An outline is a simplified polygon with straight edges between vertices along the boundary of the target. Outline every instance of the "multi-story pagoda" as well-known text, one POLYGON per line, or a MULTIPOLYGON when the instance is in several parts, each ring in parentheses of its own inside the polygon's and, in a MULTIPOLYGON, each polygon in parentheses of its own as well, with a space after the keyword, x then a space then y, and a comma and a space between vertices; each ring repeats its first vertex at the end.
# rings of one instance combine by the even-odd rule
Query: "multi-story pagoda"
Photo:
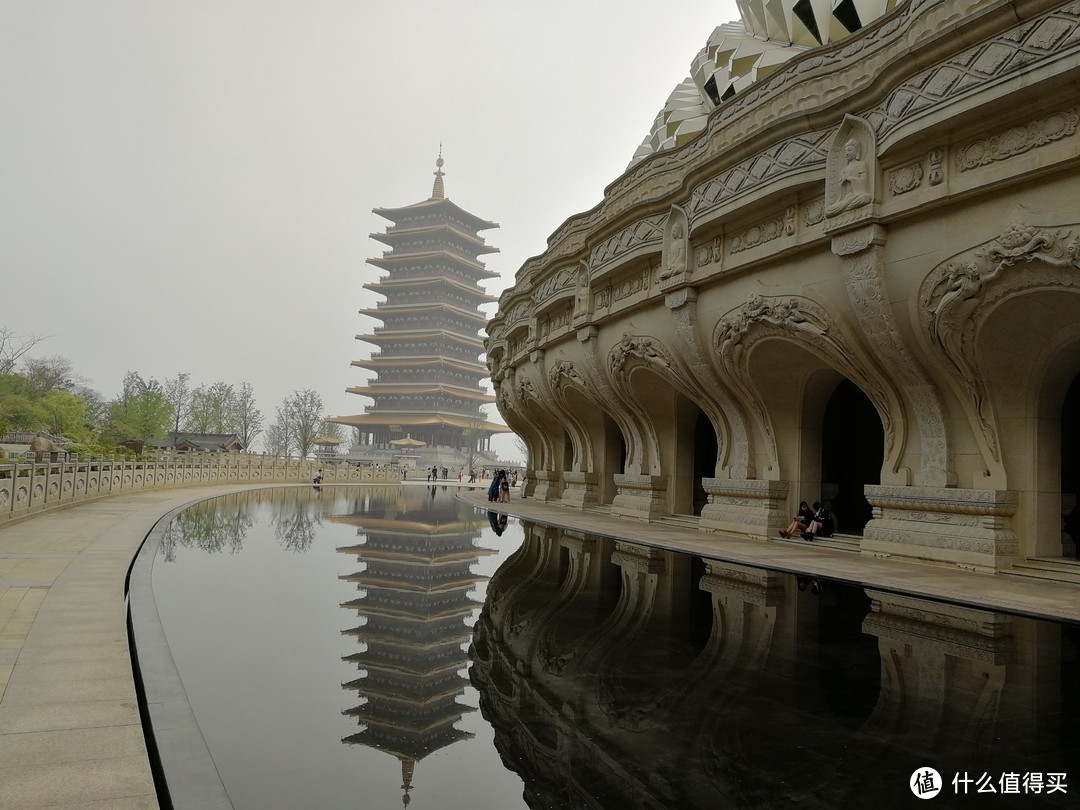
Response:
POLYGON ((497 552, 475 545, 482 532, 470 506, 453 499, 434 501, 427 498, 425 489, 403 489, 384 516, 359 515, 334 518, 335 522, 352 523, 363 540, 357 545, 337 548, 340 553, 355 555, 364 570, 340 578, 355 583, 364 595, 341 605, 367 619, 361 626, 341 631, 366 645, 366 649, 343 657, 363 670, 363 676, 341 686, 354 691, 366 702, 343 713, 358 719, 363 730, 342 740, 346 744, 367 746, 387 753, 399 760, 406 805, 416 762, 433 752, 473 735, 454 726, 473 708, 458 701, 469 682, 461 673, 469 664, 464 645, 472 637, 467 621, 480 603, 468 594, 488 577, 470 571, 480 558, 497 552))
POLYGON ((488 422, 480 407, 495 401, 479 383, 489 373, 479 359, 484 347, 479 333, 488 319, 478 308, 497 299, 481 290, 478 282, 498 275, 486 269, 478 257, 498 250, 487 245, 478 232, 499 226, 466 212, 445 196, 441 155, 439 156, 431 198, 402 208, 375 208, 373 212, 395 224, 370 236, 391 248, 367 262, 389 274, 363 286, 387 299, 359 313, 381 320, 383 325, 356 337, 379 348, 370 358, 353 361, 354 366, 374 371, 377 377, 366 385, 346 390, 373 399, 364 414, 334 418, 335 422, 359 428, 360 444, 388 450, 391 442, 410 436, 431 446, 459 449, 469 445, 484 452, 493 433, 510 432, 505 426, 488 422))

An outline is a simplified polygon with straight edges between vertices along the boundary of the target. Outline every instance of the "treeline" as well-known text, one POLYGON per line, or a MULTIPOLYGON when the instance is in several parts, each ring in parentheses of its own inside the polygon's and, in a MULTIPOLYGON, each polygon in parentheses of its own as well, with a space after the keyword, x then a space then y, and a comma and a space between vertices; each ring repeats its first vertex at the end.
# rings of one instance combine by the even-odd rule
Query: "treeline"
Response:
POLYGON ((267 454, 307 456, 321 434, 341 439, 341 427, 327 422, 320 396, 309 388, 292 393, 277 409, 274 422, 264 430, 265 417, 257 406, 252 384, 220 382, 195 386, 186 372, 164 380, 145 377, 131 370, 124 377, 121 393, 110 401, 91 387, 88 380, 76 373, 70 361, 61 356, 32 357, 27 353, 43 339, 38 337, 21 337, 0 326, 0 436, 12 431, 43 432, 65 437, 91 452, 110 452, 124 444, 159 442, 171 433, 201 433, 236 434, 249 450, 261 434, 267 454))

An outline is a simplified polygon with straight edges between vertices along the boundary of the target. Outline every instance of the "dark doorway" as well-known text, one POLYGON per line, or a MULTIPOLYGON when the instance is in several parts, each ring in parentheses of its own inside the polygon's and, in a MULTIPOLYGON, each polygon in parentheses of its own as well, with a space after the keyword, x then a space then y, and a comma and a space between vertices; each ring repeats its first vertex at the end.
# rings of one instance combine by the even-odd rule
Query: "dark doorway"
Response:
POLYGON ((1064 508, 1072 507, 1067 512, 1063 509, 1063 531, 1068 537, 1063 539, 1063 551, 1070 556, 1077 556, 1077 543, 1080 538, 1080 460, 1080 376, 1077 376, 1070 385, 1065 397, 1061 415, 1061 446, 1060 450, 1061 468, 1061 490, 1064 508))
POLYGON ((878 413, 867 396, 852 382, 844 380, 835 389, 826 407, 822 428, 822 500, 827 501, 836 519, 837 532, 861 535, 865 526, 871 518, 872 510, 864 495, 863 486, 880 484, 880 472, 884 459, 884 432, 878 413))
POLYGON ((718 451, 718 441, 711 421, 705 413, 699 409, 697 415, 694 434, 693 514, 700 516, 704 507, 708 501, 708 496, 702 484, 702 478, 714 478, 718 451))

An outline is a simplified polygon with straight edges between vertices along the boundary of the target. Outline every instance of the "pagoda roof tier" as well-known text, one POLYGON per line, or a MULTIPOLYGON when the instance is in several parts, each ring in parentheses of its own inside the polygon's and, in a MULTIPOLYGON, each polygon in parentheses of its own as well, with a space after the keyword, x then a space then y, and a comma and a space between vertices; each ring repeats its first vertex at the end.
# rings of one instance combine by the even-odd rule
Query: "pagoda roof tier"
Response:
POLYGON ((444 285, 462 293, 467 294, 483 302, 498 302, 498 297, 487 294, 477 286, 466 283, 456 278, 440 275, 392 279, 386 278, 375 282, 365 283, 362 287, 382 295, 388 295, 392 292, 417 288, 429 290, 440 285, 444 285))
MULTIPOLYGON (((479 563, 481 558, 500 553, 494 549, 478 549, 473 546, 464 551, 449 551, 436 554, 424 554, 420 549, 411 549, 403 551, 398 549, 373 549, 370 544, 345 546, 335 550, 340 554, 354 554, 366 561, 377 561, 396 565, 413 567, 434 566, 444 568, 449 565, 457 565, 479 563)), ((475 576, 477 581, 486 580, 488 576, 478 572, 475 576)), ((338 575, 344 577, 350 575, 338 575)))
POLYGON ((452 341, 468 348, 478 347, 478 355, 484 348, 484 341, 478 336, 465 335, 440 329, 417 329, 415 330, 397 330, 390 332, 385 332, 356 335, 357 340, 372 343, 377 345, 392 344, 397 341, 418 340, 438 337, 452 341))
POLYGON ((407 246, 419 238, 430 237, 441 233, 477 254, 499 253, 499 249, 486 244, 484 239, 449 222, 418 224, 406 226, 394 226, 387 228, 385 232, 371 233, 368 237, 396 248, 400 246, 407 246))
MULTIPOLYGON (((441 523, 434 523, 408 519, 399 514, 389 518, 379 518, 361 514, 329 517, 332 522, 352 525, 370 533, 386 534, 395 537, 423 537, 416 550, 409 553, 420 559, 424 559, 423 550, 429 545, 426 539, 445 535, 453 537, 465 531, 476 531, 478 536, 482 525, 479 520, 471 519, 466 520, 456 519, 441 523)), ((339 547, 335 550, 341 553, 363 555, 374 550, 370 542, 366 544, 339 547)), ((466 551, 435 552, 441 554, 447 553, 455 555, 476 552, 475 556, 485 556, 491 553, 498 553, 490 549, 468 546, 466 551)), ((394 553, 385 549, 384 554, 394 553)))
POLYGON ((367 259, 367 263, 390 272, 405 266, 421 266, 432 261, 450 262, 460 269, 473 275, 478 278, 493 278, 498 277, 498 273, 489 270, 480 262, 456 252, 447 250, 421 251, 410 253, 402 253, 388 252, 380 257, 374 257, 367 259))
POLYGON ((425 605, 426 610, 422 611, 415 609, 409 610, 401 608, 391 608, 374 603, 366 596, 345 603, 341 603, 340 607, 359 611, 364 614, 378 614, 382 616, 419 619, 424 618, 429 619, 471 615, 474 609, 483 603, 472 599, 462 599, 456 604, 451 604, 444 606, 437 606, 425 605))
POLYGON ((353 636, 360 640, 380 646, 406 647, 425 653, 443 647, 451 646, 456 648, 460 651, 459 645, 469 640, 472 636, 471 628, 459 623, 457 633, 447 634, 444 630, 440 636, 425 640, 411 638, 404 640, 392 633, 374 631, 365 626, 342 631, 343 635, 353 636))
POLYGON ((366 308, 358 310, 359 314, 367 315, 382 320, 388 315, 403 315, 420 313, 443 312, 448 312, 458 315, 467 320, 478 324, 478 330, 488 323, 488 317, 474 310, 470 310, 445 302, 430 302, 411 304, 389 304, 384 302, 374 308, 366 308))
POLYGON ((421 217, 438 222, 439 215, 451 220, 457 220, 476 231, 487 230, 500 227, 497 223, 484 220, 466 211, 454 203, 448 198, 431 198, 408 206, 388 208, 373 208, 371 212, 395 223, 421 217))
POLYGON ((374 398, 381 395, 438 393, 447 395, 451 395, 463 400, 486 403, 492 403, 496 401, 495 396, 479 390, 439 383, 382 383, 374 382, 369 385, 347 388, 346 392, 374 398))
POLYGON ((512 432, 509 427, 490 422, 477 423, 475 419, 455 414, 414 412, 397 412, 386 411, 377 413, 368 413, 349 416, 332 417, 328 421, 338 424, 361 427, 378 427, 397 425, 413 427, 441 425, 466 429, 476 428, 478 432, 490 434, 499 434, 512 432))
POLYGON ((369 650, 355 653, 342 657, 342 661, 357 664, 369 670, 378 671, 382 673, 399 673, 415 677, 431 677, 439 675, 452 673, 463 668, 467 661, 467 656, 462 654, 445 661, 437 662, 432 662, 428 659, 419 659, 419 667, 408 666, 409 662, 381 660, 369 650))
MULTIPOLYGON (((407 551, 374 548, 369 544, 336 548, 337 553, 354 554, 364 560, 377 560, 412 566, 443 566, 477 562, 479 558, 497 554, 498 550, 475 547, 459 551, 449 551, 433 554, 429 552, 425 554, 421 549, 407 551)), ((361 518, 360 526, 366 529, 369 523, 361 518)), ((487 575, 476 575, 477 580, 487 580, 487 575)), ((386 521, 398 527, 399 521, 386 521)), ((479 523, 468 528, 479 529, 479 523)), ((402 533, 408 532, 407 528, 402 533)))
MULTIPOLYGON (((417 690, 412 694, 406 695, 396 692, 383 693, 377 690, 378 684, 372 684, 368 678, 362 678, 342 684, 343 688, 352 689, 380 703, 405 709, 416 707, 421 709, 440 706, 450 702, 456 704, 456 698, 461 696, 469 682, 467 678, 459 676, 433 683, 423 690, 417 690), (432 690, 430 686, 435 686, 438 690, 432 690)), ((467 663, 467 658, 463 655, 463 663, 467 663)), ((465 709, 471 711, 473 706, 465 709)), ((466 704, 457 704, 462 707, 466 704)), ((351 710, 346 710, 346 715, 351 710)))
POLYGON ((474 362, 468 362, 455 358, 438 355, 429 356, 412 356, 404 358, 372 358, 352 361, 351 366, 377 371, 384 369, 413 368, 424 368, 437 369, 448 368, 458 371, 473 374, 477 374, 481 377, 487 377, 490 373, 486 366, 478 361, 474 362))
POLYGON ((383 706, 380 701, 372 701, 366 704, 344 711, 346 715, 363 719, 369 727, 374 726, 390 729, 405 728, 423 732, 429 732, 434 729, 450 726, 461 719, 464 714, 475 710, 475 707, 448 701, 428 707, 419 707, 427 710, 409 712, 391 711, 391 705, 383 706))
POLYGON ((365 588, 406 593, 426 594, 431 593, 445 594, 452 591, 461 590, 468 591, 477 585, 482 579, 478 577, 464 576, 447 580, 442 582, 404 582, 383 576, 376 576, 369 571, 346 575, 340 575, 339 579, 355 583, 365 588))
POLYGON ((343 738, 341 742, 351 745, 360 745, 376 749, 399 759, 410 759, 418 762, 428 755, 464 739, 471 739, 475 736, 470 732, 462 731, 452 727, 435 739, 426 739, 411 741, 398 739, 382 740, 371 727, 357 734, 343 738))

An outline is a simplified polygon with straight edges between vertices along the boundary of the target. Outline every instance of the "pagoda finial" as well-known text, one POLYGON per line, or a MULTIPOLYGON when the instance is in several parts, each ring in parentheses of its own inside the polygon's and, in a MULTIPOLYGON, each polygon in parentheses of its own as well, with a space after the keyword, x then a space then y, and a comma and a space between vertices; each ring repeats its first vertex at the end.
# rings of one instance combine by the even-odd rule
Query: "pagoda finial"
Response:
POLYGON ((436 200, 442 200, 445 196, 442 167, 444 163, 442 156, 442 146, 440 142, 439 151, 439 155, 436 161, 437 171, 434 173, 435 177, 431 199, 436 200))
POLYGON ((415 761, 410 758, 401 758, 402 783, 401 789, 405 792, 402 797, 402 806, 407 808, 411 801, 411 797, 409 796, 409 792, 412 788, 412 781, 415 765, 415 761))

